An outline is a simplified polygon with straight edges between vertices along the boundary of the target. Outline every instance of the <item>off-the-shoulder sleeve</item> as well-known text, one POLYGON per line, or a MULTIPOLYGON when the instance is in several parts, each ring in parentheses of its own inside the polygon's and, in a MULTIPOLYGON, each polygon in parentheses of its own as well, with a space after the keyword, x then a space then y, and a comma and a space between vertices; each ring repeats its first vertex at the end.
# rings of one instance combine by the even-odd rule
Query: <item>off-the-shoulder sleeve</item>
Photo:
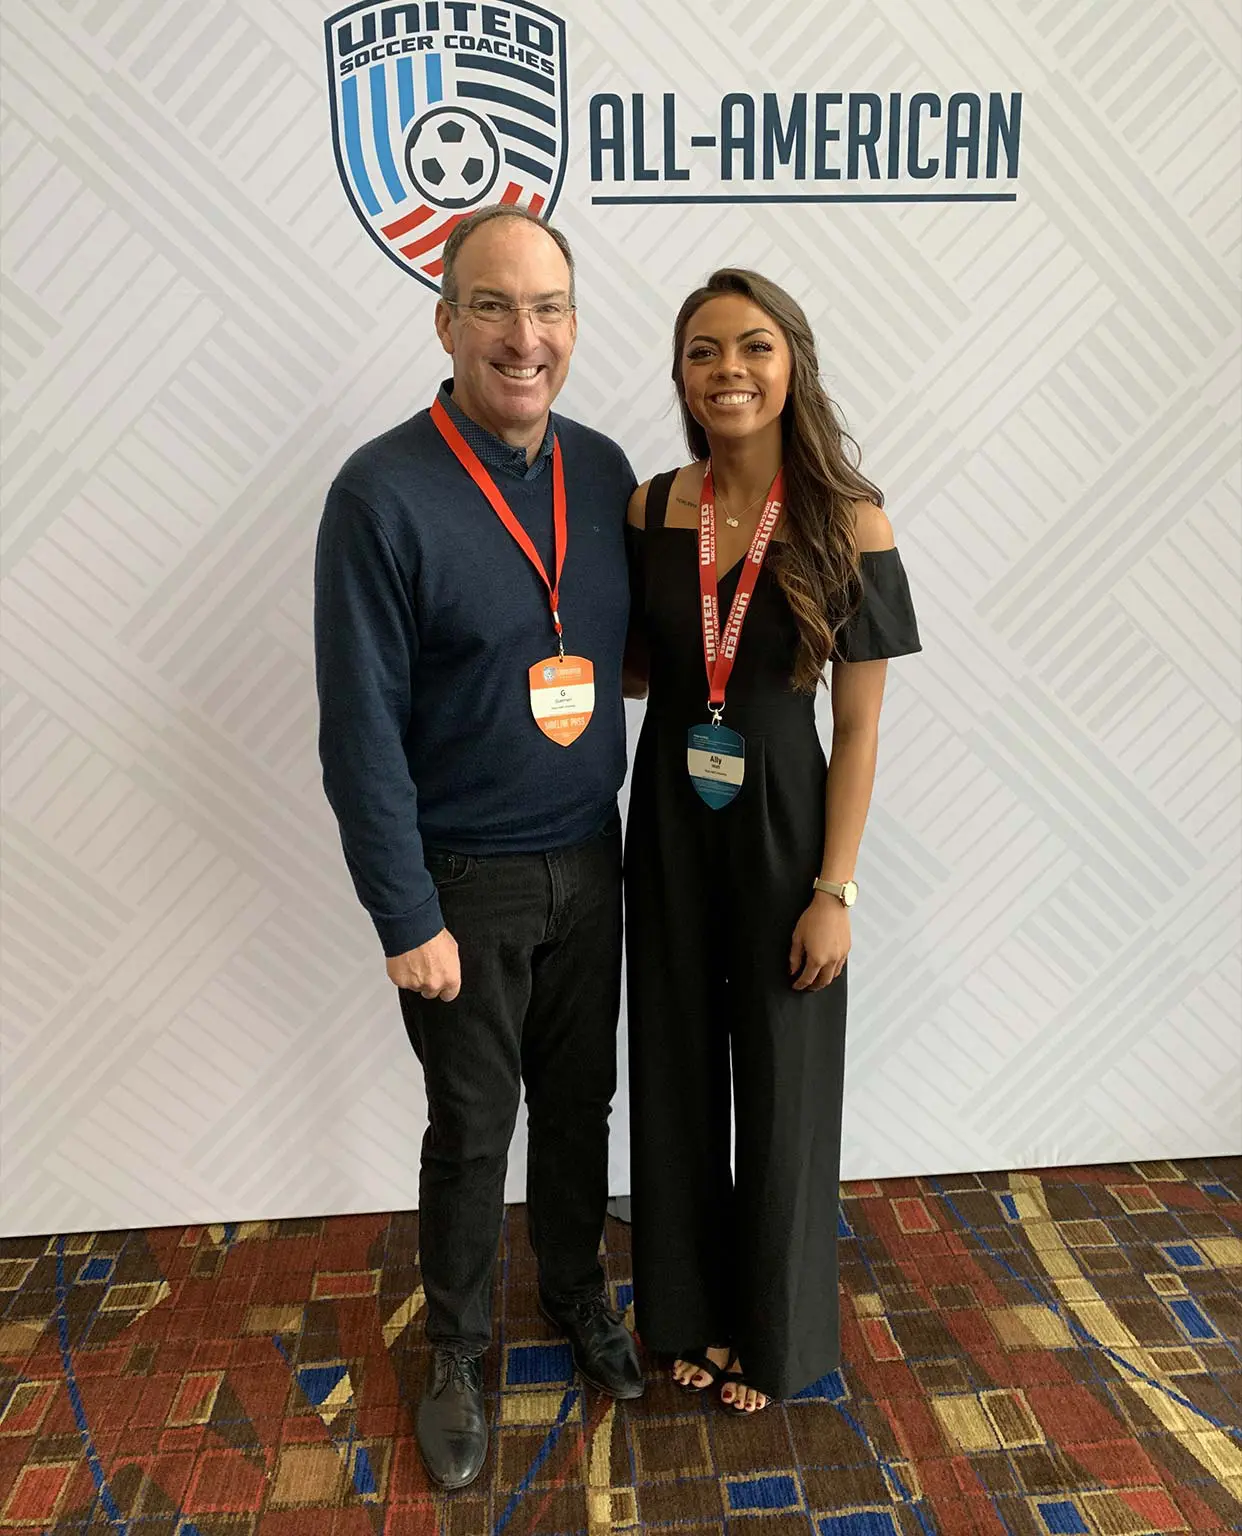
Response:
POLYGON ((845 661, 877 660, 915 653, 921 650, 916 617, 905 571, 897 548, 864 552, 859 559, 863 591, 859 607, 837 635, 838 659, 845 661))

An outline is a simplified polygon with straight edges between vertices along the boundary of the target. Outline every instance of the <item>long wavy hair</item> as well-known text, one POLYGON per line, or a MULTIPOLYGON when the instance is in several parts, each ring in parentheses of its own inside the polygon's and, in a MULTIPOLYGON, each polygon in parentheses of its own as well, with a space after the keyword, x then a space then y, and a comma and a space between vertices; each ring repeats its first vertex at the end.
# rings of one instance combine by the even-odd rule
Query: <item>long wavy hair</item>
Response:
POLYGON ((788 395, 781 417, 785 481, 784 542, 772 544, 769 559, 797 623, 800 640, 792 681, 795 690, 814 693, 835 653, 837 633, 857 606, 861 593, 852 503, 864 499, 883 506, 882 492, 859 472, 859 447, 845 430, 838 412, 821 383, 814 335, 801 307, 787 292, 759 274, 745 269, 725 268, 717 271, 685 300, 675 322, 672 374, 679 401, 687 444, 695 459, 709 458, 708 436, 687 405, 682 374, 682 354, 691 319, 704 303, 723 295, 739 294, 759 306, 780 328, 790 349, 792 364, 788 395))

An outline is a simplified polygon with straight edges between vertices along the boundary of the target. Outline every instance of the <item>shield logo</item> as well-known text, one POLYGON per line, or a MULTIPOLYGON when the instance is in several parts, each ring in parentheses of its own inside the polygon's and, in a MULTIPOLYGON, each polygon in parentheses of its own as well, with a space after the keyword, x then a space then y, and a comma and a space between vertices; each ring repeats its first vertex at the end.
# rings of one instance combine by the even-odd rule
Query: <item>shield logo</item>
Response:
POLYGON ((479 6, 439 0, 418 4, 376 4, 363 1, 328 17, 325 28, 334 149, 339 173, 354 211, 373 239, 402 269, 439 293, 443 245, 454 226, 474 208, 490 202, 510 203, 549 218, 563 183, 568 135, 564 21, 545 9, 525 2, 479 6))

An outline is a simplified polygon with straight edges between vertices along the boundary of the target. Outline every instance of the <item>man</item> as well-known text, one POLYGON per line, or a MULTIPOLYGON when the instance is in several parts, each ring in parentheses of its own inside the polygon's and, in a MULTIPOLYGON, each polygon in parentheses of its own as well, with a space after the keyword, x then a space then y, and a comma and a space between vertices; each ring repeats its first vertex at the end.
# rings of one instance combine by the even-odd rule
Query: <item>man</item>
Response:
POLYGON ((435 329, 454 369, 433 405, 359 450, 345 464, 328 495, 317 548, 315 625, 324 781, 359 897, 375 922, 412 1045, 423 1067, 429 1111, 420 1175, 420 1254, 432 1356, 415 1426, 427 1471, 442 1487, 463 1487, 479 1473, 488 1445, 479 1360, 491 1337, 490 1300, 508 1148, 524 1082, 529 1124, 528 1212, 543 1311, 568 1337, 581 1375, 614 1397, 638 1397, 643 1386, 633 1339, 607 1301, 598 1249, 607 1198, 607 1121, 614 1091, 621 934, 619 792, 625 757, 620 675, 628 602, 622 526, 635 479, 621 448, 601 435, 549 412, 567 374, 576 334, 572 256, 563 236, 519 209, 495 205, 462 220, 447 241, 435 329))

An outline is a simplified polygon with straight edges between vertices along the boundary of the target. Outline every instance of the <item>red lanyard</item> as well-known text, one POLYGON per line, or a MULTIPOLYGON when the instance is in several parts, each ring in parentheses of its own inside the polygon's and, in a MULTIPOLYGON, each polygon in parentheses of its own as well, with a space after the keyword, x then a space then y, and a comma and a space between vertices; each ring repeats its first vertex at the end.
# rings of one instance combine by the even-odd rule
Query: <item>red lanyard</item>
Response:
POLYGON ((779 470, 768 492, 764 510, 756 526, 723 633, 719 629, 719 611, 713 476, 709 462, 703 481, 700 505, 699 571, 705 666, 709 685, 709 704, 713 714, 713 724, 718 724, 725 700, 725 690, 734 665, 741 632, 752 595, 779 517, 783 500, 783 470, 779 470))
POLYGON ((555 559, 555 581, 550 581, 545 567, 535 547, 486 469, 452 420, 441 401, 437 398, 431 408, 431 417, 443 438, 484 495, 504 526, 532 564, 548 590, 551 614, 561 657, 564 657, 563 632, 559 614, 559 589, 567 548, 567 514, 563 462, 558 437, 553 439, 553 500, 555 559))

